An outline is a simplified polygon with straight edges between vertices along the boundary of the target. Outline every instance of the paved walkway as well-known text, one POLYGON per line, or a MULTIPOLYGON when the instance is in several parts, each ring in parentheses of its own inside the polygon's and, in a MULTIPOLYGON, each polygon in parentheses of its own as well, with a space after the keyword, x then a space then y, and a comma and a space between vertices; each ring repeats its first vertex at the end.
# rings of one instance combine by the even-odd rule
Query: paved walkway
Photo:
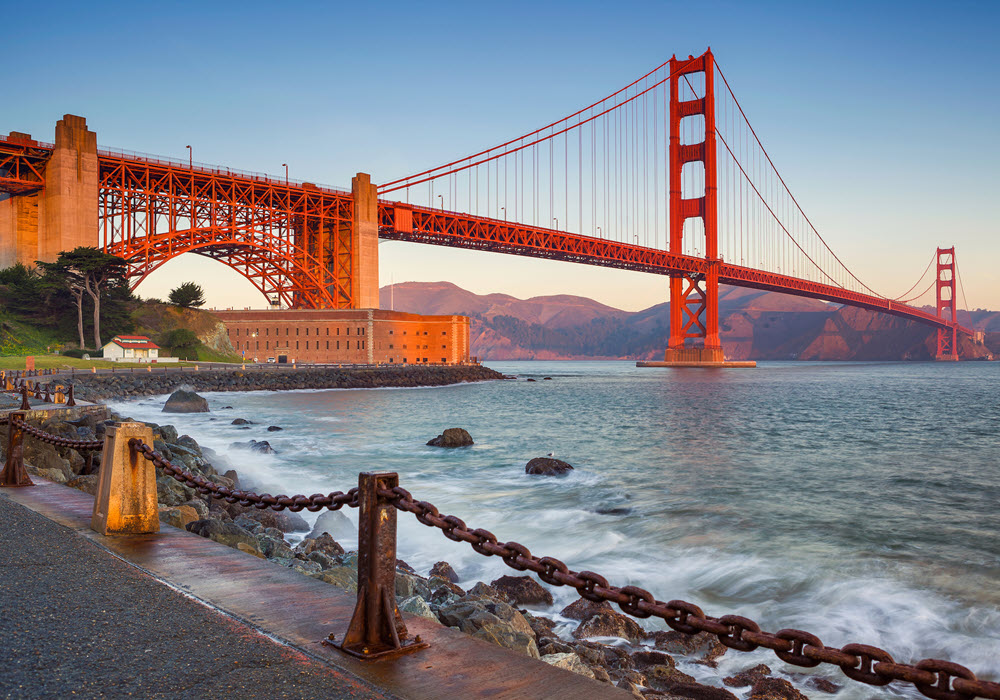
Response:
POLYGON ((430 647, 392 659, 360 660, 319 643, 331 633, 343 634, 353 613, 357 597, 335 587, 165 524, 157 534, 107 538, 89 529, 94 498, 76 490, 34 477, 35 487, 0 490, 0 698, 64 697, 75 691, 75 697, 210 697, 229 693, 238 698, 404 698, 408 700, 631 700, 631 693, 485 642, 421 617, 404 615, 410 634, 419 634, 430 647), (283 646, 255 632, 259 628, 288 645, 283 646), (179 593, 178 589, 223 612, 218 612, 179 593))
POLYGON ((0 497, 0 698, 122 697, 189 698, 194 697, 394 699, 355 677, 282 644, 170 588, 64 526, 55 523, 11 501, 4 492, 0 497))

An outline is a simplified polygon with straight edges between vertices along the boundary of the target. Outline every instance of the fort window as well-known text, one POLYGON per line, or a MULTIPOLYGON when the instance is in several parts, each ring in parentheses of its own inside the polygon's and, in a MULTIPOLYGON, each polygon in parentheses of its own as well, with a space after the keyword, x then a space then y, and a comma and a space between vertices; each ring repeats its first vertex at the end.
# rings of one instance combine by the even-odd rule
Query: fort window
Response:
POLYGON ((298 351, 299 347, 299 341, 296 341, 296 348, 298 351))
POLYGON ((346 335, 350 335, 350 327, 347 327, 346 330, 346 335))
POLYGON ((326 349, 329 350, 330 348, 330 343, 328 339, 326 342, 326 349))
POLYGON ((296 334, 298 337, 300 329, 297 326, 296 328, 296 334))
POLYGON ((442 357, 441 360, 442 363, 446 363, 447 361, 448 360, 444 357, 442 357))
POLYGON ((308 338, 309 332, 309 328, 306 328, 305 330, 305 334, 308 338))
POLYGON ((336 341, 336 349, 339 350, 340 348, 340 340, 336 341))
POLYGON ((309 341, 305 341, 305 349, 308 350, 309 348, 309 341))

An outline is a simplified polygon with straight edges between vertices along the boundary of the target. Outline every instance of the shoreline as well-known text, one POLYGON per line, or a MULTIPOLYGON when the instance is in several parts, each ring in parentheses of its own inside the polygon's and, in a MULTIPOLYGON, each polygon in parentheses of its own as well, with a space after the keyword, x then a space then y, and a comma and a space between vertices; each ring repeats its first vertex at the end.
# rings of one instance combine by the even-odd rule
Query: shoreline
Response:
POLYGON ((295 369, 261 371, 237 369, 174 372, 165 374, 148 373, 74 375, 71 380, 78 398, 96 402, 114 401, 168 394, 182 387, 198 392, 254 392, 340 389, 411 388, 443 386, 465 383, 499 380, 503 378, 502 374, 482 365, 433 366, 408 365, 395 367, 361 368, 311 368, 307 366, 295 369))

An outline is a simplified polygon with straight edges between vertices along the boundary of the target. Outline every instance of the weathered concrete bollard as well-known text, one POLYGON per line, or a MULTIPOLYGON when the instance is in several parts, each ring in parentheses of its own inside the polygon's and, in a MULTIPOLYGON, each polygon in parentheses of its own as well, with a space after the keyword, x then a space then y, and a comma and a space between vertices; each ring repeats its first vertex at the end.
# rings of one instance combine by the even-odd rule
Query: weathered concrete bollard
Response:
POLYGON ((8 439, 5 464, 0 474, 0 487, 18 487, 34 485, 24 467, 23 460, 23 435, 22 424, 26 417, 26 413, 22 411, 18 411, 9 413, 8 432, 8 439))
POLYGON ((359 490, 358 592, 356 606, 347 632, 338 648, 347 653, 360 658, 379 658, 417 650, 428 646, 417 637, 411 640, 397 606, 395 594, 396 559, 396 508, 377 493, 379 489, 390 489, 398 485, 398 475, 394 473, 359 473, 359 490))
POLYGON ((142 423, 126 422, 107 428, 103 451, 99 482, 94 504, 91 528, 104 535, 154 533, 159 531, 155 470, 153 464, 129 447, 130 438, 137 438, 149 445, 153 444, 152 428, 142 423))

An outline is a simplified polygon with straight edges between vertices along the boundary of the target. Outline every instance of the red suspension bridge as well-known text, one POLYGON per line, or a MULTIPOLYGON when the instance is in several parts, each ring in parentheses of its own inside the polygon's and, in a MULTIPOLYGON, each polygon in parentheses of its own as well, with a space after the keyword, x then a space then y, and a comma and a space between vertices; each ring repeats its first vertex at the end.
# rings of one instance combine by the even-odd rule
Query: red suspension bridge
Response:
MULTIPOLYGON (((611 95, 546 126, 459 160, 376 186, 359 173, 350 192, 261 174, 107 149, 88 149, 86 123, 69 115, 57 126, 56 144, 45 144, 17 132, 0 139, 0 188, 16 205, 7 216, 17 222, 34 198, 46 200, 36 231, 39 258, 75 245, 95 244, 128 260, 134 286, 170 259, 189 251, 217 259, 239 271, 263 293, 296 308, 353 308, 378 306, 377 239, 382 238, 546 258, 667 275, 670 279, 670 333, 665 359, 670 362, 722 363, 717 294, 721 283, 814 298, 900 316, 937 328, 939 359, 957 359, 958 335, 973 332, 957 323, 956 290, 960 289, 954 248, 939 248, 918 282, 906 293, 893 299, 870 288, 845 265, 810 220, 765 149, 710 50, 701 56, 669 60, 611 95), (41 231, 59 205, 45 193, 71 176, 58 156, 68 148, 76 151, 77 180, 86 191, 87 158, 93 156, 93 191, 80 194, 71 214, 85 219, 78 237, 41 231), (915 305, 933 291, 934 313, 915 305)), ((0 206, 0 234, 5 232, 3 210, 0 206)))

